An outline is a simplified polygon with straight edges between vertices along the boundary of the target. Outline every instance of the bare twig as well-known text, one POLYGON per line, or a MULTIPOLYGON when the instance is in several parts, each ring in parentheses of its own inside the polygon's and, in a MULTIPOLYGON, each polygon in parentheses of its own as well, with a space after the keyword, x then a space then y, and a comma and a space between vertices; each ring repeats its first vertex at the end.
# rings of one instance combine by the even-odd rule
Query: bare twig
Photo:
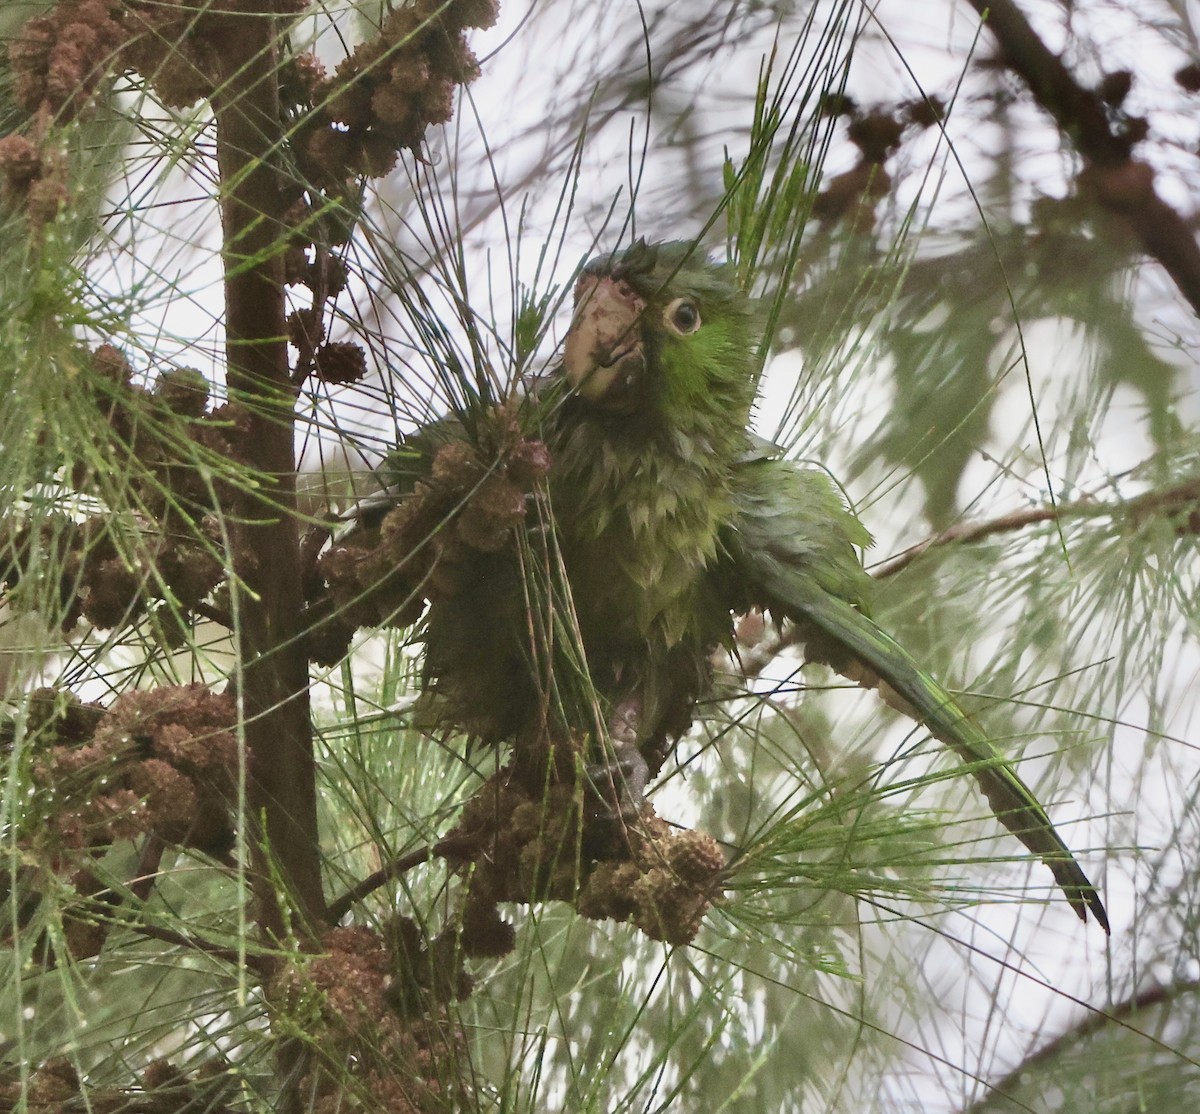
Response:
POLYGON ((355 905, 388 882, 435 857, 442 857, 452 854, 458 855, 474 846, 475 840, 451 836, 429 847, 421 848, 400 856, 354 885, 344 893, 329 903, 328 916, 330 923, 336 924, 355 905))
MULTIPOLYGON (((265 979, 273 973, 276 964, 273 958, 218 944, 193 934, 184 933, 141 920, 138 911, 128 909, 123 914, 119 908, 122 896, 108 889, 91 894, 80 894, 80 903, 71 907, 70 913, 73 919, 91 918, 103 933, 96 945, 97 951, 102 947, 113 929, 124 929, 138 936, 202 953, 234 965, 243 965, 258 977, 265 979)), ((138 880, 130 884, 133 890, 138 880)))
POLYGON ((1136 134, 1123 134, 1112 122, 1100 94, 1079 84, 1059 57, 1044 44, 1013 0, 969 0, 1000 45, 1003 63, 1023 80, 1036 100, 1054 119, 1064 135, 1087 161, 1078 182, 1105 208, 1123 217, 1145 251, 1163 266, 1194 310, 1200 313, 1200 248, 1188 223, 1155 192, 1153 168, 1130 155, 1136 134))
MULTIPOLYGON (((1131 499, 1122 501, 1084 500, 1052 506, 1038 506, 977 522, 962 522, 927 538, 874 569, 872 574, 879 580, 901 572, 929 550, 975 542, 996 535, 1016 532, 1041 523, 1083 518, 1125 519, 1137 525, 1152 517, 1170 518, 1187 515, 1176 527, 1179 533, 1200 534, 1200 476, 1177 484, 1149 491, 1131 499)), ((757 676, 781 651, 799 642, 795 627, 782 632, 764 631, 762 637, 739 647, 739 658, 745 677, 757 676)))
MULTIPOLYGON (((1112 1006, 1089 1014, 1078 1023, 1033 1052, 997 1083, 989 1087, 987 1095, 963 1110, 965 1114, 980 1114, 993 1108, 995 1097, 1015 1093, 1021 1086, 1022 1078, 1039 1066, 1050 1063, 1073 1045, 1109 1027, 1125 1028, 1138 1035, 1146 1036, 1128 1020, 1138 1013, 1151 1007, 1169 1003, 1186 995, 1193 995, 1200 991, 1200 980, 1182 980, 1163 986, 1156 986, 1112 1006)), ((1155 1043, 1162 1044, 1156 1038, 1148 1037, 1155 1043)))
POLYGON ((234 965, 242 964, 259 978, 268 978, 275 969, 275 961, 268 957, 219 945, 195 936, 148 924, 123 922, 122 926, 137 934, 147 938, 193 950, 234 965))
MULTIPOLYGON (((1171 517, 1185 512, 1196 513, 1200 506, 1200 476, 1169 487, 1150 491, 1129 500, 1104 502, 1087 500, 1017 511, 985 521, 959 523, 920 542, 874 570, 874 575, 881 579, 894 575, 908 566, 918 557, 931 549, 977 541, 997 534, 1014 532, 1044 522, 1059 522, 1074 518, 1127 518, 1134 522, 1140 522, 1151 516, 1171 517)), ((1194 529, 1189 518, 1188 529, 1194 529)))
POLYGON ((189 609, 200 618, 216 624, 228 630, 232 630, 233 626, 232 618, 226 610, 200 601, 189 604, 189 609))

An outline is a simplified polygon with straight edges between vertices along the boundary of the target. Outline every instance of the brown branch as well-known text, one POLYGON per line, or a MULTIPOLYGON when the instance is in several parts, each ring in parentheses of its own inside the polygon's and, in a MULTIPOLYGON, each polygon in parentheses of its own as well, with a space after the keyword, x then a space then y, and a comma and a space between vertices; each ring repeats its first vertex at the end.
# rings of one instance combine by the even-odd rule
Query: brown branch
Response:
POLYGON ((133 877, 128 881, 129 890, 136 900, 143 903, 149 898, 159 877, 159 870, 167 845, 161 837, 152 833, 146 837, 140 852, 138 861, 133 877))
POLYGON ((356 904, 391 880, 400 876, 409 870, 427 861, 437 853, 437 846, 418 849, 394 860, 357 883, 329 904, 328 913, 330 922, 336 924, 356 904))
POLYGON ((242 675, 239 686, 250 762, 250 821, 259 827, 252 840, 257 915, 267 936, 283 939, 290 927, 314 932, 325 916, 320 866, 313 743, 310 719, 307 660, 298 635, 303 602, 296 515, 275 509, 295 507, 294 416, 295 392, 290 380, 286 346, 283 252, 287 234, 278 217, 288 209, 283 176, 277 167, 281 131, 278 80, 277 25, 265 3, 261 12, 228 16, 223 42, 223 77, 211 99, 215 111, 225 274, 227 379, 230 397, 246 409, 249 429, 238 442, 249 467, 272 479, 262 497, 232 516, 234 581, 240 589, 235 612, 242 675), (279 881, 293 907, 289 913, 282 907, 279 881))
POLYGON ((1013 512, 989 520, 959 523, 918 543, 874 570, 873 575, 880 579, 895 575, 931 549, 978 541, 997 534, 1014 532, 1043 522, 1059 522, 1074 518, 1127 518, 1136 524, 1152 516, 1172 517, 1187 512, 1190 520, 1179 528, 1189 533, 1200 531, 1200 521, 1193 523, 1191 516, 1200 511, 1200 476, 1166 488, 1152 490, 1129 500, 1106 502, 1086 500, 1013 512))
MULTIPOLYGON (((129 892, 136 901, 143 903, 147 900, 157 881, 159 867, 167 845, 157 835, 149 834, 143 843, 133 877, 127 883, 129 892)), ((111 889, 94 873, 88 872, 88 889, 80 891, 87 907, 105 907, 109 912, 108 917, 98 918, 99 937, 93 942, 97 952, 105 945, 109 928, 120 922, 116 918, 117 911, 124 902, 125 895, 119 891, 111 889)))
POLYGON ((969 0, 1000 45, 1003 63, 1023 80, 1038 103, 1050 114, 1087 163, 1078 181, 1102 206, 1124 218, 1147 254, 1163 266, 1194 310, 1200 314, 1200 246, 1187 222, 1155 192, 1152 167, 1130 155, 1134 139, 1114 128, 1100 94, 1081 85, 1058 57, 1040 39, 1016 4, 1009 0, 969 0))
POLYGON ((421 848, 398 857, 379 870, 366 877, 331 902, 328 907, 328 920, 335 925, 355 905, 388 882, 435 857, 444 857, 450 855, 459 855, 475 846, 476 840, 453 835, 429 847, 421 848))
MULTIPOLYGON (((929 550, 975 542, 995 535, 1015 532, 1044 522, 1059 522, 1074 518, 1125 518, 1136 525, 1152 517, 1188 516, 1175 527, 1180 534, 1200 535, 1200 480, 1199 476, 1168 487, 1151 490, 1129 500, 1104 502, 1089 500, 1025 509, 983 521, 959 523, 918 543, 873 570, 874 578, 884 579, 902 571, 929 550)), ((743 676, 756 677, 784 649, 797 644, 800 640, 794 627, 780 633, 765 631, 761 637, 739 644, 738 652, 743 676)))
POLYGON ((1079 84, 1059 57, 1044 44, 1013 0, 969 0, 1000 45, 1002 63, 1023 79, 1037 101, 1054 119, 1085 158, 1099 165, 1118 166, 1128 159, 1130 146, 1128 138, 1116 134, 1110 124, 1105 104, 1098 93, 1079 84))
POLYGON ((201 601, 188 604, 188 609, 200 618, 216 624, 228 630, 232 630, 234 624, 231 616, 225 609, 213 606, 201 601))
POLYGON ((959 544, 974 542, 996 534, 1014 532, 1042 522, 1059 521, 1068 516, 1077 504, 1061 504, 1055 507, 1039 507, 1014 512, 989 520, 978 522, 960 522, 912 546, 873 571, 873 576, 879 579, 887 578, 901 571, 929 550, 959 544))
POLYGON ((988 1094, 964 1109, 963 1114, 981 1114, 992 1108, 994 1098, 1009 1095, 1020 1087, 1023 1079, 1031 1070, 1051 1062, 1072 1045, 1110 1026, 1125 1028, 1161 1047, 1165 1047, 1160 1040, 1135 1028, 1128 1019, 1148 1008, 1170 1002, 1185 995, 1200 992, 1200 981, 1183 980, 1169 985, 1153 987, 1106 1009, 1090 1013, 1076 1025, 1065 1031, 1031 1054, 999 1081, 988 1088, 988 1094))
POLYGON ((276 961, 270 956, 244 952, 238 949, 216 944, 200 937, 140 921, 115 917, 106 902, 98 900, 87 904, 95 907, 90 910, 107 929, 116 927, 127 930, 139 936, 204 954, 236 966, 244 964, 246 968, 261 979, 268 979, 276 968, 276 961))

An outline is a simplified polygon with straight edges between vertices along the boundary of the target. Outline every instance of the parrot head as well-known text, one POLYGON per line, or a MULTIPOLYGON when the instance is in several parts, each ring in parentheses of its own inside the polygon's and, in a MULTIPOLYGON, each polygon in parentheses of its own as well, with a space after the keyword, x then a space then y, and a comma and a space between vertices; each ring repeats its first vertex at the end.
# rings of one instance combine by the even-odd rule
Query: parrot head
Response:
POLYGON ((622 252, 593 259, 584 269, 576 285, 574 317, 565 340, 563 370, 576 395, 598 411, 617 415, 657 411, 674 415, 717 406, 748 410, 754 389, 758 322, 751 302, 736 285, 731 267, 709 263, 693 242, 674 242, 651 245, 640 239, 622 252))

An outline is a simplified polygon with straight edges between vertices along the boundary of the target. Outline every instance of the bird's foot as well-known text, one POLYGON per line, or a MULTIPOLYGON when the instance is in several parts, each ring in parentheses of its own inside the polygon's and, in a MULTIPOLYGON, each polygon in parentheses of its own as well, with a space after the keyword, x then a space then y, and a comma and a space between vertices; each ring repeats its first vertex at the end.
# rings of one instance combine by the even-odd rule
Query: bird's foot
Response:
POLYGON ((634 700, 627 700, 618 705, 613 711, 608 723, 609 737, 613 745, 612 751, 605 761, 587 766, 586 771, 589 782, 602 804, 605 815, 612 820, 631 821, 640 815, 644 801, 644 793, 649 780, 649 767, 638 746, 641 715, 640 703, 634 700))
POLYGON ((589 765, 585 771, 592 790, 599 799, 602 816, 613 820, 632 821, 640 815, 645 799, 645 791, 649 778, 649 767, 637 747, 632 745, 618 745, 606 761, 589 765))

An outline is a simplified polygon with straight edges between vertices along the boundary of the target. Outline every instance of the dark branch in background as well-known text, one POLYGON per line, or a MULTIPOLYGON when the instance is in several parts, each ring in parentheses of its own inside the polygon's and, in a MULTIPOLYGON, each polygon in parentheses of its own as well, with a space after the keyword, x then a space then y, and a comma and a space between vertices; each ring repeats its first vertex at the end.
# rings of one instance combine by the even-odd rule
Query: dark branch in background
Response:
POLYGON ((442 839, 430 848, 420 848, 402 855, 355 884, 339 897, 329 902, 329 922, 335 924, 364 899, 392 880, 431 860, 448 855, 460 855, 470 847, 470 839, 442 839))
MULTIPOLYGON (((1111 1027, 1128 1029, 1139 1036, 1154 1041, 1153 1036, 1135 1027, 1129 1019, 1151 1007, 1168 1004, 1187 995, 1192 995, 1200 991, 1200 980, 1184 980, 1170 984, 1153 987, 1106 1009, 1094 1012, 1035 1051, 989 1089, 985 1097, 964 1109, 963 1114, 983 1114, 993 1108, 993 1098, 1018 1093, 1024 1078, 1033 1070, 1050 1064, 1074 1045, 1111 1027)), ((1167 1047, 1163 1042, 1155 1041, 1162 1049, 1167 1047)))
MULTIPOLYGON (((1106 518, 1118 523, 1123 519, 1135 527, 1152 518, 1173 519, 1176 533, 1180 535, 1200 535, 1200 476, 1168 487, 1151 490, 1129 500, 1119 501, 1080 500, 1051 507, 1038 506, 977 522, 962 522, 923 540, 873 570, 875 578, 883 579, 901 572, 930 550, 976 542, 992 536, 1015 532, 1038 524, 1084 518, 1106 518)), ((743 673, 749 677, 759 674, 780 651, 801 641, 794 629, 775 635, 764 635, 755 623, 739 629, 739 654, 743 673)))
POLYGON ((1187 513, 1187 519, 1177 525, 1178 532, 1192 534, 1200 532, 1200 477, 1166 488, 1153 490, 1131 499, 1118 502, 1078 501, 1050 507, 1035 507, 983 521, 959 523, 922 541, 874 570, 874 575, 881 579, 902 571, 918 557, 931 549, 977 541, 997 534, 1014 532, 1043 522, 1059 522, 1076 518, 1109 518, 1115 520, 1124 517, 1136 524, 1152 516, 1168 518, 1187 513))
POLYGON ((1035 99, 1049 114, 1087 163, 1077 179, 1080 187, 1106 209, 1123 218, 1148 254, 1163 266, 1194 310, 1200 314, 1200 247, 1186 221, 1154 191, 1154 170, 1146 163, 1131 156, 1132 145, 1144 136, 1138 129, 1124 133, 1112 124, 1101 93, 1082 86, 1070 73, 1059 56, 1048 49, 1012 0, 969 0, 999 44, 1002 63, 1025 82, 1035 99))
POLYGON ((229 630, 233 630, 233 621, 231 615, 224 609, 201 601, 190 605, 190 610, 199 617, 229 630))
POLYGON ((176 931, 159 925, 125 917, 116 917, 108 904, 100 899, 86 904, 81 907, 95 917, 107 935, 109 928, 118 928, 132 933, 138 936, 199 953, 236 966, 242 966, 259 978, 265 980, 273 974, 278 965, 273 957, 220 945, 195 935, 176 931))

